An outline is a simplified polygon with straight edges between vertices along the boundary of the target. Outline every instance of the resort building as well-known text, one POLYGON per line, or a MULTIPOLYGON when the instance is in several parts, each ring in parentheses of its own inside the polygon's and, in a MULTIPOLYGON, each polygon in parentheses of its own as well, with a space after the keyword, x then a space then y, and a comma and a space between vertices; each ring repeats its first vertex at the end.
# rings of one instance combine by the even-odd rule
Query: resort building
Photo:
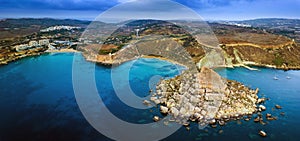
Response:
POLYGON ((27 44, 23 44, 15 46, 17 52, 22 51, 33 47, 31 46, 30 46, 27 44))
POLYGON ((49 44, 49 39, 41 39, 43 40, 39 40, 39 45, 44 46, 48 46, 49 44))
POLYGON ((40 45, 38 43, 37 41, 30 41, 29 44, 29 46, 35 47, 40 45))

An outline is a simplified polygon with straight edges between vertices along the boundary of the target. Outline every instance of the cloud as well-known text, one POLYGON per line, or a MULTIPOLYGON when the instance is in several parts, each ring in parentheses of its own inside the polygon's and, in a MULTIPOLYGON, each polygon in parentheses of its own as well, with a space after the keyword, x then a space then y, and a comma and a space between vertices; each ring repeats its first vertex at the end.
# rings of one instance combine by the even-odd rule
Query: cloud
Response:
MULTIPOLYGON (((171 0, 179 3, 184 5, 198 12, 202 16, 206 19, 246 19, 253 18, 272 17, 295 18, 299 18, 300 8, 300 0, 171 0)), ((162 4, 155 6, 147 5, 147 0, 0 0, 0 17, 6 17, 9 15, 15 14, 19 11, 25 11, 30 17, 29 13, 44 13, 41 11, 73 11, 87 13, 86 11, 98 11, 99 13, 107 10, 122 3, 123 4, 127 2, 138 1, 135 3, 145 3, 138 6, 136 6, 135 9, 127 9, 122 12, 133 12, 130 10, 136 10, 137 12, 146 10, 153 11, 157 11, 163 9, 167 12, 172 12, 172 10, 177 10, 167 5, 162 4)), ((24 15, 24 12, 20 12, 18 16, 24 15)))
POLYGON ((234 20, 243 20, 247 19, 266 18, 300 18, 299 16, 300 11, 299 6, 300 8, 300 1, 298 0, 255 0, 249 1, 242 0, 231 3, 230 5, 225 6, 221 6, 213 8, 203 9, 195 9, 198 13, 206 15, 207 19, 220 19, 229 20, 227 19, 234 20))
POLYGON ((8 9, 9 8, 26 9, 30 10, 31 9, 45 9, 64 10, 105 10, 118 4, 118 0, 0 0, 0 8, 8 9))
POLYGON ((221 7, 233 5, 233 4, 243 2, 251 2, 255 0, 173 0, 175 1, 191 8, 196 9, 205 9, 221 7))
POLYGON ((155 19, 166 20, 187 19, 195 19, 199 20, 200 18, 198 14, 186 7, 182 5, 172 1, 164 0, 141 0, 131 3, 125 3, 117 6, 101 14, 101 18, 99 20, 107 22, 115 22, 127 20, 132 19, 155 19))
POLYGON ((138 0, 118 0, 119 4, 120 3, 133 2, 138 0))

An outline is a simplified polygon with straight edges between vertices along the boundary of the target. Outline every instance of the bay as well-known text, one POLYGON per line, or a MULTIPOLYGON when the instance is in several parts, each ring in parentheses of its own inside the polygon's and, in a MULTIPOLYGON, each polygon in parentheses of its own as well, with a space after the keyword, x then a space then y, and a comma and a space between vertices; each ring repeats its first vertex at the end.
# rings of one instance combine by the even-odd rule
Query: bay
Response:
MULTIPOLYGON (((77 105, 73 90, 72 79, 72 67, 74 55, 82 57, 79 63, 93 65, 95 64, 86 61, 79 53, 57 53, 55 54, 47 54, 36 57, 29 57, 0 67, 0 141, 37 140, 85 140, 89 141, 102 140, 111 140, 96 131, 85 119, 81 113, 77 105)), ((234 69, 215 69, 219 74, 226 78, 239 81, 252 88, 260 88, 259 96, 270 98, 266 103, 267 110, 263 113, 270 113, 279 119, 275 121, 268 121, 268 124, 264 126, 250 121, 231 121, 226 126, 215 128, 208 127, 204 130, 199 130, 196 124, 192 124, 190 132, 183 128, 163 140, 293 140, 297 141, 300 136, 297 131, 299 124, 300 114, 299 110, 300 102, 300 71, 284 71, 259 67, 259 71, 251 71, 244 68, 236 68, 234 69), (263 130, 268 133, 268 137, 262 138, 257 134, 259 130, 263 130), (281 105, 283 108, 279 110, 273 108, 277 104, 281 105), (273 80, 274 75, 280 80, 273 80), (285 112, 284 116, 280 115, 280 112, 285 112)), ((119 73, 119 77, 126 75, 123 70, 129 67, 129 84, 132 90, 137 96, 144 97, 148 96, 150 88, 155 86, 155 84, 161 78, 170 78, 179 74, 184 68, 166 61, 155 59, 148 59, 143 58, 125 63, 113 69, 119 73)), ((100 65, 95 65, 95 76, 98 89, 104 102, 114 115, 125 121, 139 124, 152 122, 153 115, 157 115, 161 116, 157 108, 142 110, 130 107, 120 101, 115 93, 111 78, 111 74, 112 68, 100 65)))

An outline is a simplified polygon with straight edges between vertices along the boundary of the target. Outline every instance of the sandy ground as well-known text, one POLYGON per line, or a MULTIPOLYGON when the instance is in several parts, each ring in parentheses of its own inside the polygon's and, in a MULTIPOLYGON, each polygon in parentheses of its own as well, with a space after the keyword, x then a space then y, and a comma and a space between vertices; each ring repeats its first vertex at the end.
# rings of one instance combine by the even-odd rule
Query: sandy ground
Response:
POLYGON ((73 49, 62 49, 58 50, 48 50, 45 52, 56 53, 65 53, 72 52, 76 53, 80 51, 78 51, 73 49))

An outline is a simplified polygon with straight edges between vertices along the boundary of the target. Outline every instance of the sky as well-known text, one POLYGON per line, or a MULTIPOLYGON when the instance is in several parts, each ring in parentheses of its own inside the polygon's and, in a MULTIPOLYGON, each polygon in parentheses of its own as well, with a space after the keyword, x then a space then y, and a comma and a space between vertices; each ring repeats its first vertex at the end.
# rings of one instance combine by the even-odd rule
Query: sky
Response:
MULTIPOLYGON (((241 20, 261 18, 293 18, 300 19, 300 0, 171 0, 192 9, 200 15, 206 20, 241 20)), ((36 18, 43 18, 47 17, 49 18, 72 19, 93 20, 100 14, 112 8, 125 3, 131 2, 133 3, 137 1, 142 2, 148 0, 0 0, 0 18, 29 18, 27 17, 36 18)), ((156 5, 157 9, 168 9, 168 5, 156 5)), ((139 8, 135 9, 138 13, 139 8)))

